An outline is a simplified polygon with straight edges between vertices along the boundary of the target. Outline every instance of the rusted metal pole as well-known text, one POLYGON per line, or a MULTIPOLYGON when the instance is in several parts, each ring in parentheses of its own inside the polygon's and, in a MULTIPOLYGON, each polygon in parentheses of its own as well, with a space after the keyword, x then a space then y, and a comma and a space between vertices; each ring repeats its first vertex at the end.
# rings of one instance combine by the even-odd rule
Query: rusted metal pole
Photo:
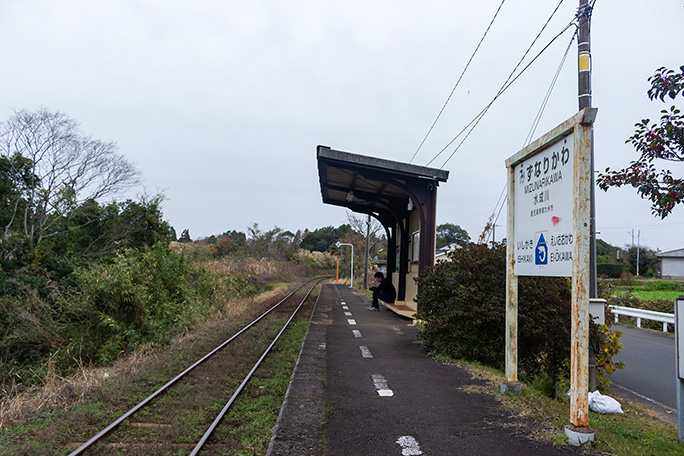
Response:
POLYGON ((515 235, 515 175, 514 166, 508 166, 508 209, 507 232, 506 303, 506 381, 510 383, 518 381, 518 372, 517 368, 518 354, 517 350, 518 322, 518 278, 515 274, 515 235))
POLYGON ((572 298, 571 343, 571 384, 570 423, 576 428, 588 428, 588 385, 589 319, 590 247, 591 191, 591 127, 596 111, 589 109, 590 115, 585 110, 585 118, 575 131, 574 140, 574 151, 575 151, 573 176, 575 197, 573 229, 575 233, 573 253, 572 298))

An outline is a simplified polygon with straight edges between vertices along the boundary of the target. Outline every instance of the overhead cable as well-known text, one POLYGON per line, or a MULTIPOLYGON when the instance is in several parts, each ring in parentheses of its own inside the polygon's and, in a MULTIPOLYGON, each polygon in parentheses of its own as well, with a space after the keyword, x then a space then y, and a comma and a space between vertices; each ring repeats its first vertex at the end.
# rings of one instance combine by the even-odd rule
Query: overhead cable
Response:
POLYGON ((465 73, 488 33, 494 22, 505 1, 506 0, 502 0, 487 28, 469 59, 452 90, 431 126, 409 162, 412 163, 414 159, 424 144, 443 112, 450 100, 454 92, 458 86, 465 73))
POLYGON ((569 27, 573 25, 572 21, 557 35, 513 78, 509 80, 500 90, 497 94, 483 110, 455 137, 426 165, 428 165, 438 157, 469 127, 471 127, 467 134, 452 153, 445 161, 439 169, 443 168, 458 150, 487 112, 493 104, 518 78, 548 49, 555 40, 568 30, 569 27))
MULTIPOLYGON (((577 32, 572 35, 572 37, 570 41, 549 88, 526 139, 523 147, 527 146, 531 141, 545 109, 553 89, 566 60, 573 42, 577 34, 577 32)), ((506 185, 498 199, 493 212, 489 219, 489 225, 495 225, 499 218, 504 205, 507 200, 507 195, 505 195, 507 187, 506 185)), ((582 14, 586 14, 591 18, 591 12, 597 0, 593 0, 588 10, 579 8, 575 18, 578 20, 582 14)), ((486 235, 485 243, 489 241, 490 230, 486 235)))
POLYGON ((524 146, 526 146, 530 143, 537 128, 555 85, 566 60, 572 45, 577 34, 575 32, 572 37, 565 52, 547 92, 543 100, 539 110, 534 120, 531 128, 525 140, 524 146))
MULTIPOLYGON (((573 21, 546 45, 534 58, 517 76, 513 77, 518 69, 529 53, 560 7, 564 0, 560 0, 556 7, 531 44, 525 52, 491 102, 463 129, 439 152, 426 164, 429 165, 436 159, 462 134, 474 123, 474 124, 464 139, 466 139, 480 120, 486 113, 497 98, 521 75, 525 72, 525 71, 547 48, 573 24, 573 21)), ((444 163, 442 169, 453 156, 463 142, 463 140, 444 163)))
MULTIPOLYGON (((530 131, 527 136, 523 147, 527 146, 530 143, 536 129, 547 104, 553 89, 554 88, 562 68, 565 62, 571 46, 574 41, 576 33, 573 35, 556 72, 553 79, 535 119, 533 123, 530 131)), ((506 184, 501 194, 489 219, 490 226, 494 226, 498 220, 507 199, 506 190, 508 185, 506 184)), ((486 235, 485 243, 489 241, 490 230, 486 235)))

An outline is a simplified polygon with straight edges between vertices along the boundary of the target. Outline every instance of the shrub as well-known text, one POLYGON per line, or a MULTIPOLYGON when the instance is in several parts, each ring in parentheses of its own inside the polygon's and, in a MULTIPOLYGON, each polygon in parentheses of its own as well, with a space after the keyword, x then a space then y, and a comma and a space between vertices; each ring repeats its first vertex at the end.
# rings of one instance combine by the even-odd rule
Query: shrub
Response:
POLYGON ((68 351, 88 361, 105 362, 113 360, 122 352, 127 352, 144 342, 165 343, 188 318, 188 312, 197 311, 192 304, 194 296, 188 284, 189 270, 183 256, 170 250, 166 244, 160 243, 150 248, 124 250, 118 253, 112 262, 79 269, 74 274, 80 293, 68 310, 67 316, 74 332, 68 351))
POLYGON ((600 276, 604 276, 610 278, 617 278, 621 277, 621 274, 625 272, 625 264, 618 264, 598 263, 597 266, 597 274, 600 276))
MULTIPOLYGON (((481 362, 502 369, 505 361, 505 246, 499 245, 492 248, 481 244, 469 244, 449 254, 451 261, 441 262, 421 273, 417 283, 423 288, 416 299, 419 307, 418 318, 424 321, 424 329, 421 335, 424 345, 450 357, 481 362)), ((531 379, 537 377, 549 379, 552 385, 569 371, 570 343, 571 296, 570 280, 566 278, 548 277, 519 277, 518 334, 518 365, 521 378, 531 379)), ((594 342, 600 344, 595 335, 594 342)))
POLYGON ((650 290, 659 291, 684 291, 684 288, 681 283, 677 282, 671 282, 660 280, 652 281, 646 284, 646 289, 650 290))
POLYGON ((634 284, 634 276, 631 272, 627 271, 626 271, 620 274, 620 276, 621 282, 626 286, 633 286, 634 284))
MULTIPOLYGON (((452 357, 477 361, 500 368, 504 365, 505 345, 505 246, 501 245, 492 248, 479 244, 470 244, 450 254, 452 261, 442 262, 423 272, 417 281, 423 290, 417 298, 419 309, 418 317, 425 322, 425 329, 422 335, 424 343, 452 357)), ((519 277, 519 331, 518 342, 519 364, 521 375, 533 376, 539 373, 544 373, 555 379, 567 363, 570 349, 570 292, 568 279, 562 278, 519 277)))

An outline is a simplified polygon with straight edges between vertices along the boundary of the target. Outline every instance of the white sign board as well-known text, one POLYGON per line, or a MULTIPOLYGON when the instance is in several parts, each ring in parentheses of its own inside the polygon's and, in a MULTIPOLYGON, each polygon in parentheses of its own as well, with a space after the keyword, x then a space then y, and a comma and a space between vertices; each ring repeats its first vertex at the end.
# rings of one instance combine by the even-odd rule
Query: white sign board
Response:
POLYGON ((572 276, 573 234, 573 133, 559 139, 537 154, 533 155, 514 166, 515 186, 515 231, 514 236, 515 262, 514 275, 533 276, 572 276))

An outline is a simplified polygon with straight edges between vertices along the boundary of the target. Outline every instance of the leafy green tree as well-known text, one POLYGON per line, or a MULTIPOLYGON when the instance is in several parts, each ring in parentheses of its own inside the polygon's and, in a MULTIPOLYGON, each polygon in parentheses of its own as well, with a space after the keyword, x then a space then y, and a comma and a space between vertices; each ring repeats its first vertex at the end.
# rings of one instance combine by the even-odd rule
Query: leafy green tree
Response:
POLYGON ((192 241, 192 240, 189 233, 189 229, 186 229, 182 231, 181 235, 178 240, 178 242, 185 243, 193 242, 192 241))
POLYGON ((25 212, 26 201, 23 195, 27 192, 29 188, 36 185, 38 179, 31 171, 31 162, 16 152, 13 156, 0 156, 0 221, 1 225, 4 229, 3 236, 3 240, 7 240, 9 233, 13 230, 17 230, 20 226, 19 220, 17 220, 16 214, 25 212))
POLYGON ((457 225, 450 223, 446 223, 436 226, 436 241, 437 247, 441 247, 455 243, 462 246, 470 241, 470 237, 466 230, 457 225))
POLYGON ((125 158, 117 153, 116 143, 102 141, 82 134, 76 121, 61 113, 42 108, 35 111, 18 110, 5 122, 0 123, 0 155, 4 160, 1 165, 6 183, 8 175, 15 185, 13 191, 3 191, 5 214, 9 216, 4 225, 3 242, 10 236, 22 236, 34 245, 38 245, 44 240, 63 232, 71 226, 70 222, 79 206, 89 200, 98 200, 115 194, 138 183, 139 174, 125 158))
POLYGON ((291 258, 299 247, 300 241, 299 237, 292 232, 283 230, 277 226, 270 230, 265 232, 259 229, 258 224, 256 222, 248 228, 247 247, 250 255, 255 258, 264 258, 269 257, 282 259, 291 258))
POLYGON ((161 211, 162 195, 151 198, 142 197, 139 201, 127 200, 121 203, 113 202, 106 205, 100 205, 93 200, 88 201, 81 206, 74 217, 77 227, 71 230, 71 237, 81 235, 81 239, 75 239, 74 251, 85 256, 94 257, 111 253, 122 248, 129 248, 148 247, 160 242, 169 242, 172 237, 171 227, 164 219, 161 211))
POLYGON ((655 251, 644 247, 639 247, 633 246, 627 250, 627 270, 631 273, 636 275, 637 271, 637 248, 639 253, 638 257, 639 271, 639 276, 648 276, 653 277, 660 267, 660 262, 655 251))
MULTIPOLYGON (((651 201, 651 209, 653 214, 663 218, 670 214, 676 205, 684 201, 684 179, 673 176, 670 168, 656 169, 655 160, 662 160, 675 163, 684 163, 684 116, 676 106, 672 105, 669 110, 662 110, 660 122, 656 123, 647 118, 636 124, 636 132, 626 141, 631 143, 641 155, 637 160, 631 162, 629 166, 619 171, 612 171, 607 167, 605 173, 599 174, 597 181, 599 187, 606 191, 611 187, 618 187, 629 185, 635 188, 640 196, 651 201)), ((661 67, 649 79, 651 86, 647 93, 651 100, 659 99, 664 103, 666 96, 675 101, 680 94, 684 95, 684 65, 677 72, 661 67)))
POLYGON ((349 224, 344 224, 336 228, 329 226, 319 228, 313 231, 304 230, 300 247, 310 251, 315 251, 328 252, 331 246, 339 240, 348 238, 351 228, 349 224))
POLYGON ((247 239, 245 233, 235 230, 230 230, 232 231, 227 231, 223 233, 218 237, 222 238, 226 238, 230 240, 235 243, 241 244, 245 244, 247 239))
POLYGON ((596 239, 596 251, 598 256, 604 255, 612 257, 617 255, 617 251, 620 250, 618 247, 613 246, 605 241, 601 239, 596 239))

